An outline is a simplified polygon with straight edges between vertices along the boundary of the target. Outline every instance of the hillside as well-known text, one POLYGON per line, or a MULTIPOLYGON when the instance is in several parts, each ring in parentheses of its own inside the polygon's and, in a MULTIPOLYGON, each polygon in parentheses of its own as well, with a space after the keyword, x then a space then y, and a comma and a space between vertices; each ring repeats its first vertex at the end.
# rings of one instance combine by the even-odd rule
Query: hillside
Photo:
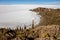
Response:
POLYGON ((34 25, 32 25, 32 27, 28 29, 27 30, 25 26, 22 30, 21 26, 20 29, 17 28, 13 30, 12 29, 8 29, 2 28, 0 30, 0 40, 60 40, 60 26, 58 25, 50 25, 44 26, 34 27, 34 25))
POLYGON ((37 7, 39 8, 32 9, 29 11, 39 12, 39 16, 40 14, 41 16, 40 20, 41 18, 40 23, 39 25, 60 25, 60 9, 57 9, 47 8, 37 7))

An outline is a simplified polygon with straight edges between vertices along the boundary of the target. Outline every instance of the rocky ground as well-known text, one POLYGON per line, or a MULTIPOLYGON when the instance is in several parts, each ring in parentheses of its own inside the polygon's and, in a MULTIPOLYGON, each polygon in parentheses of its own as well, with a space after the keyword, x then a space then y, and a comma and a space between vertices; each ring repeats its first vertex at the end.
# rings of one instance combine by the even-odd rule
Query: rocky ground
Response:
POLYGON ((14 30, 10 29, 6 29, 4 28, 0 29, 0 40, 60 40, 60 26, 58 25, 49 25, 45 26, 34 27, 27 29, 26 28, 26 27, 23 29, 20 28, 19 30, 18 28, 14 30))

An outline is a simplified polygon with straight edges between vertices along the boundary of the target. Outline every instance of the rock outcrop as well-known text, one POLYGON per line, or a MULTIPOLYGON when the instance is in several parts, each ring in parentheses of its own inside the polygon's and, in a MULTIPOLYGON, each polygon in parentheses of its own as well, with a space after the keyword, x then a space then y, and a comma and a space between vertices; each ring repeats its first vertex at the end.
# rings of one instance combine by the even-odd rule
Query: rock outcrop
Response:
POLYGON ((60 26, 58 25, 49 25, 45 26, 40 26, 34 29, 36 33, 36 34, 40 36, 35 38, 37 39, 35 40, 56 40, 60 39, 60 33, 59 29, 60 31, 60 26), (37 31, 38 32, 36 32, 36 31, 37 31))
POLYGON ((58 9, 46 8, 39 7, 31 10, 29 11, 39 12, 39 15, 41 15, 41 18, 40 25, 54 25, 52 24, 56 25, 60 25, 60 9, 58 9))

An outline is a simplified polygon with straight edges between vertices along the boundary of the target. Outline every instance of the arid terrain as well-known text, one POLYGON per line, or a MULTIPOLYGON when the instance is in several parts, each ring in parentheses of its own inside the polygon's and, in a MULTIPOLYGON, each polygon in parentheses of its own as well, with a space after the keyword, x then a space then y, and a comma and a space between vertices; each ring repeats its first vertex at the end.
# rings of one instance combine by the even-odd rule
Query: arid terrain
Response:
POLYGON ((30 10, 33 11, 40 13, 38 14, 42 16, 41 17, 40 25, 53 25, 51 24, 56 25, 60 25, 60 9, 56 9, 52 8, 54 9, 50 8, 45 8, 40 7, 30 10))
POLYGON ((0 28, 0 40, 60 40, 60 9, 56 9, 46 8, 37 7, 39 8, 32 9, 29 11, 34 11, 40 13, 37 15, 41 15, 41 19, 39 24, 36 28, 34 25, 34 21, 32 21, 32 25, 31 28, 28 29, 27 30, 25 25, 24 28, 20 28, 22 27, 18 28, 18 27, 15 29, 14 30, 9 28, 5 29, 6 28, 0 28))

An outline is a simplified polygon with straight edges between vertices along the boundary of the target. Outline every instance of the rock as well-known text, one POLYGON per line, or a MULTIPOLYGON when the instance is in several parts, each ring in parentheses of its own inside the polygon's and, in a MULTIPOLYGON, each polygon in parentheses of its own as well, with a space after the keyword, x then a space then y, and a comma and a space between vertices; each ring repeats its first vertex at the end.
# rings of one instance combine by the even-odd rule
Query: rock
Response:
POLYGON ((29 11, 39 12, 39 15, 41 15, 41 18, 39 26, 40 25, 60 25, 60 9, 58 9, 46 8, 39 7, 31 10, 29 11))

